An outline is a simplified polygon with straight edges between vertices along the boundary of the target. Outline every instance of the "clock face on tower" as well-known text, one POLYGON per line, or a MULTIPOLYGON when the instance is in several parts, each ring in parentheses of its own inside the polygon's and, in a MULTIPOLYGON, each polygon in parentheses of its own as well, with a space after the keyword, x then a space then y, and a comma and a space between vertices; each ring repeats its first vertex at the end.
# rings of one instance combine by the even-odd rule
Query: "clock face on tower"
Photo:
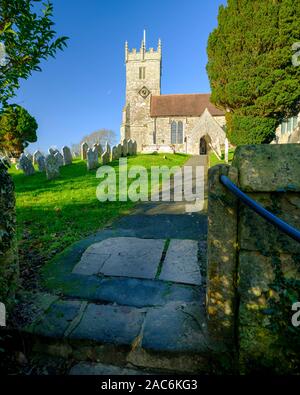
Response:
POLYGON ((139 92, 140 95, 145 99, 149 96, 150 92, 148 88, 144 86, 144 88, 143 86, 139 92))

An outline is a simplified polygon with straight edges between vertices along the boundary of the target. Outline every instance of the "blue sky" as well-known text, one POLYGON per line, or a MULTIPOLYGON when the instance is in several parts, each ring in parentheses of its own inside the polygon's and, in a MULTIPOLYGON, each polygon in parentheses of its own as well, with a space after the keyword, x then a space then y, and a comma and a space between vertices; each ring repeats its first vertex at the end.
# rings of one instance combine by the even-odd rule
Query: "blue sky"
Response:
POLYGON ((12 101, 25 107, 39 121, 38 142, 29 146, 29 152, 38 148, 45 151, 51 146, 61 146, 79 142, 83 136, 101 128, 113 129, 119 137, 122 109, 125 103, 125 85, 124 42, 128 40, 129 48, 138 47, 139 49, 144 27, 147 32, 147 47, 156 47, 158 38, 162 38, 163 58, 162 94, 173 93, 182 93, 209 92, 210 90, 205 68, 207 60, 206 51, 207 38, 217 23, 218 6, 226 0, 153 0, 149 1, 133 0, 52 0, 54 4, 54 14, 55 28, 59 35, 69 35, 68 48, 63 52, 59 52, 56 58, 42 63, 42 72, 33 74, 28 80, 23 82, 17 96, 12 101))

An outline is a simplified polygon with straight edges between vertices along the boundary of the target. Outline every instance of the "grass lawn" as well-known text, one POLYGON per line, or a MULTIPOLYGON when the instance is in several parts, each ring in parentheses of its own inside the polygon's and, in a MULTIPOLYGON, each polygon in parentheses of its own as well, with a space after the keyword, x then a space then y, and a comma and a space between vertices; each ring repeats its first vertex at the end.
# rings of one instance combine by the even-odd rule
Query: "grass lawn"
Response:
MULTIPOLYGON (((223 151, 222 153, 222 158, 223 159, 219 160, 212 150, 209 155, 209 167, 215 166, 215 165, 223 163, 227 163, 225 161, 225 156, 223 151)), ((234 149, 229 149, 228 156, 228 163, 230 164, 233 158, 235 149, 233 148, 234 149)))
MULTIPOLYGON (((99 202, 96 197, 96 187, 102 181, 96 178, 96 170, 87 172, 86 163, 80 160, 75 160, 72 165, 61 168, 61 178, 49 182, 44 173, 37 173, 31 176, 25 176, 22 171, 17 171, 14 166, 10 170, 15 183, 16 193, 17 227, 21 272, 26 276, 27 271, 33 266, 37 269, 59 252, 71 244, 92 233, 102 228, 118 217, 128 213, 135 203, 131 202, 99 202)), ((134 165, 144 166, 148 170, 153 166, 182 166, 190 156, 182 154, 161 155, 140 155, 128 158, 128 169, 134 165)), ((110 163, 115 169, 118 177, 118 161, 110 163)), ((29 276, 36 277, 34 270, 29 276)))

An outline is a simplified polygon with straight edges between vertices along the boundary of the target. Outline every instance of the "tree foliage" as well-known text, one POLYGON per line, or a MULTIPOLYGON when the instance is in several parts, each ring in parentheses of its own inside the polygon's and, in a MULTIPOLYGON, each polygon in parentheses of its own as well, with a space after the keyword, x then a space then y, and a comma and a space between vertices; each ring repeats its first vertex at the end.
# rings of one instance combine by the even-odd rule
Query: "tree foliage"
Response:
POLYGON ((37 137, 36 133, 38 125, 34 117, 31 116, 25 108, 15 104, 7 106, 0 116, 0 152, 6 155, 11 156, 18 157, 29 144, 37 141, 37 137))
POLYGON ((0 64, 0 105, 5 106, 9 98, 13 97, 19 86, 20 79, 26 79, 31 75, 32 71, 41 71, 40 65, 41 61, 47 59, 49 56, 54 57, 57 51, 63 49, 66 45, 67 37, 60 37, 56 38, 56 33, 53 29, 54 24, 52 20, 53 12, 53 6, 51 2, 43 3, 43 9, 41 6, 41 0, 0 0, 0 55, 1 59, 0 64))
POLYGON ((226 115, 227 136, 231 143, 235 145, 252 144, 262 144, 269 143, 275 138, 276 120, 273 118, 265 118, 249 116, 244 116, 233 114, 229 112, 226 115))
MULTIPOLYGON (((228 0, 227 5, 219 7, 218 27, 210 34, 207 47, 208 59, 207 70, 210 81, 212 93, 211 100, 216 106, 232 113, 232 124, 247 127, 252 124, 258 126, 261 118, 261 127, 266 128, 265 118, 274 119, 276 126, 285 118, 295 115, 300 111, 300 66, 295 67, 292 62, 293 53, 292 45, 300 41, 300 2, 292 0, 228 0), (233 121, 234 116, 240 117, 237 121, 233 121), (241 121, 242 116, 246 116, 245 120, 241 121), (256 120, 250 120, 252 116, 256 120)), ((252 134, 254 138, 253 142, 261 140, 252 134)), ((243 132, 246 136, 247 130, 243 128, 243 132)), ((261 134, 267 134, 265 129, 261 134)), ((230 137, 230 125, 228 128, 230 137)))

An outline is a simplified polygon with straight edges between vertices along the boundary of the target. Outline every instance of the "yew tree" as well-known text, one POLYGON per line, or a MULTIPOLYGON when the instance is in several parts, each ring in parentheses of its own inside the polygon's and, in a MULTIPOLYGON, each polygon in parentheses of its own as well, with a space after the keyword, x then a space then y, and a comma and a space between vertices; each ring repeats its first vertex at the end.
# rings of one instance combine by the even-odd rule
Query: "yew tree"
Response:
POLYGON ((300 66, 296 65, 292 58, 296 56, 295 50, 300 47, 300 16, 300 1, 290 0, 228 0, 226 5, 220 5, 218 19, 218 25, 209 36, 207 48, 208 59, 207 70, 210 82, 212 94, 211 99, 216 106, 226 111, 228 137, 233 144, 268 143, 273 139, 276 126, 284 119, 297 114, 300 110, 300 66))

